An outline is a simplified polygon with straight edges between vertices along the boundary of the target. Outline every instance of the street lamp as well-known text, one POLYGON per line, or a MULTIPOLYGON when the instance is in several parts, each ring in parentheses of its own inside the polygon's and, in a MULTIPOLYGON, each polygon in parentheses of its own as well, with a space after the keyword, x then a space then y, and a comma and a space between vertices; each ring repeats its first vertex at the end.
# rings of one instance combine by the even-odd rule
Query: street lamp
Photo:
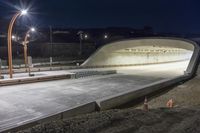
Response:
POLYGON ((106 33, 104 36, 104 39, 108 39, 108 35, 106 33))
POLYGON ((12 32, 13 26, 16 20, 19 16, 26 15, 27 14, 27 10, 22 10, 18 12, 13 16, 13 17, 10 22, 8 30, 8 35, 7 39, 8 43, 8 65, 10 78, 14 77, 13 76, 12 63, 12 32))
POLYGON ((15 35, 12 35, 12 38, 13 40, 17 38, 16 37, 15 35))
POLYGON ((22 15, 26 15, 27 14, 27 10, 21 10, 20 14, 22 15))
MULTIPOLYGON (((26 32, 25 37, 23 42, 24 50, 24 54, 25 68, 27 73, 27 65, 28 67, 27 63, 28 65, 28 60, 27 56, 28 58, 27 54, 28 56, 27 52, 28 38, 29 36, 30 38, 30 32, 35 32, 35 28, 31 27, 33 28, 31 28, 26 32)), ((29 77, 30 75, 30 66, 29 68, 29 77)))
POLYGON ((30 30, 33 32, 35 32, 35 28, 32 27, 30 30))
POLYGON ((86 33, 84 37, 86 40, 88 37, 88 35, 86 33))

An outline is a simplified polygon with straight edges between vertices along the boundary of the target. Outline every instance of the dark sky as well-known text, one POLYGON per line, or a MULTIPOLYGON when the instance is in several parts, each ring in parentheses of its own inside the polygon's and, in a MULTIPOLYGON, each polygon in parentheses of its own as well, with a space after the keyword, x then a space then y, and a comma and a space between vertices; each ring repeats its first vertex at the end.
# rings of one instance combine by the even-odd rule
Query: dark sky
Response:
MULTIPOLYGON (((41 26, 47 26, 51 25, 61 27, 79 27, 83 28, 94 27, 113 27, 117 26, 124 27, 143 28, 144 25, 152 26, 156 31, 165 32, 188 33, 200 33, 200 0, 0 0, 0 19, 5 19, 9 20, 16 9, 16 7, 29 7, 31 12, 29 16, 29 20, 31 20, 27 24, 33 23, 34 25, 41 26)), ((24 18, 17 21, 23 21, 24 18)))

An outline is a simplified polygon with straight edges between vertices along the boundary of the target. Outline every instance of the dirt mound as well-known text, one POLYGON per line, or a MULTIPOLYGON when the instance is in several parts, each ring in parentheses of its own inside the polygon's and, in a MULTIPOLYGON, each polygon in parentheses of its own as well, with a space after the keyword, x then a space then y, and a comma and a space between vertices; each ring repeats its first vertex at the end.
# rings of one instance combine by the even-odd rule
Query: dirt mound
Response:
POLYGON ((137 109, 113 110, 101 112, 94 113, 77 117, 62 121, 56 121, 43 124, 34 127, 17 133, 200 133, 200 107, 192 108, 179 108, 169 109, 163 108, 157 109, 153 109, 147 112, 137 109))

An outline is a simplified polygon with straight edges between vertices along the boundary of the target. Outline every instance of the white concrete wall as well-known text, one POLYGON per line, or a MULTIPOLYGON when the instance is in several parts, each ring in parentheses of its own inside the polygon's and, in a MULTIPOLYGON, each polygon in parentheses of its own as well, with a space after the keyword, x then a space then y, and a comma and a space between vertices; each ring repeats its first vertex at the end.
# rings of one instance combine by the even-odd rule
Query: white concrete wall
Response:
POLYGON ((132 65, 145 64, 160 63, 176 61, 188 60, 191 59, 194 49, 194 45, 189 42, 181 40, 171 39, 166 39, 154 38, 152 39, 139 39, 123 41, 112 43, 106 45, 100 49, 85 62, 84 61, 83 66, 103 66, 124 65, 132 65), (143 51, 138 53, 137 49, 147 49, 145 50, 151 49, 148 51, 143 50, 143 51), (166 52, 157 52, 161 49, 165 49, 168 51, 166 52), (137 51, 125 51, 128 49, 133 49, 137 51))
POLYGON ((188 53, 167 53, 163 54, 155 53, 147 54, 149 53, 136 53, 138 54, 132 53, 110 53, 106 59, 102 61, 98 62, 95 62, 91 65, 126 65, 143 64, 158 63, 167 62, 176 61, 189 60, 191 58, 192 54, 192 52, 188 51, 188 53))

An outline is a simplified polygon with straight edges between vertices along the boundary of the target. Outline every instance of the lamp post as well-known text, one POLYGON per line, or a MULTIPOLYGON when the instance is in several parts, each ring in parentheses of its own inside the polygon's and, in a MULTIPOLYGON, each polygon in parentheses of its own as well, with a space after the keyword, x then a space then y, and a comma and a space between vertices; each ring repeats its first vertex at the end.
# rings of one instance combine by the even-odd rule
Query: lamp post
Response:
POLYGON ((12 63, 12 32, 13 26, 17 18, 22 15, 26 15, 27 14, 27 10, 23 10, 19 12, 14 15, 10 22, 8 30, 8 35, 7 39, 8 43, 8 65, 10 78, 13 78, 13 71, 12 68, 13 70, 12 66, 13 68, 12 63))
MULTIPOLYGON (((24 50, 24 59, 26 72, 27 72, 27 68, 28 64, 27 66, 28 62, 27 64, 28 61, 28 59, 27 56, 28 58, 27 49, 28 41, 27 41, 30 34, 30 32, 35 32, 35 28, 31 28, 26 32, 25 37, 23 42, 24 50)), ((30 66, 29 68, 29 76, 30 74, 30 66)))
POLYGON ((79 35, 79 39, 80 43, 79 48, 79 55, 82 55, 82 45, 83 35, 83 31, 79 31, 77 34, 79 35))

